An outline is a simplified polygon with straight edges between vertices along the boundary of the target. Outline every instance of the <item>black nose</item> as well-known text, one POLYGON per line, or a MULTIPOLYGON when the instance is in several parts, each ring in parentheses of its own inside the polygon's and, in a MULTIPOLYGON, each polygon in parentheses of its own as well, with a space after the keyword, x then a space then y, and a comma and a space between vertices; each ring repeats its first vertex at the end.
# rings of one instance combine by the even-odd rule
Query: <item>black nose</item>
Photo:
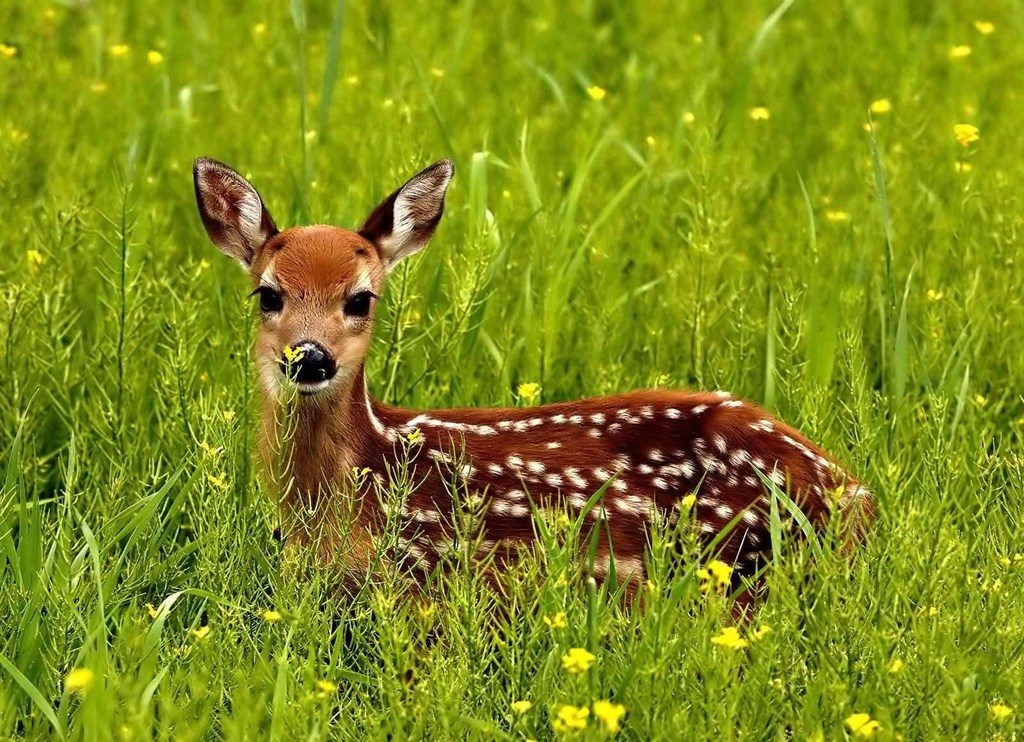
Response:
POLYGON ((302 383, 314 383, 332 379, 336 372, 336 366, 333 359, 327 351, 318 344, 310 341, 304 341, 292 347, 289 353, 285 353, 280 361, 283 371, 295 381, 302 383))

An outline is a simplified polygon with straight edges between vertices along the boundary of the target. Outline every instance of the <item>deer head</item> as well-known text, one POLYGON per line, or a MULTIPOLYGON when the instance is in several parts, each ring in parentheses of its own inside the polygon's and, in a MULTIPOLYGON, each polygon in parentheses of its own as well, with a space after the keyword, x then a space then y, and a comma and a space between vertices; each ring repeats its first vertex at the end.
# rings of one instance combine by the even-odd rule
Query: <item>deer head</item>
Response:
POLYGON ((372 333, 375 304, 389 272, 404 258, 422 249, 432 236, 443 213, 445 193, 454 171, 450 160, 441 160, 417 174, 376 207, 357 231, 324 225, 294 227, 279 231, 256 189, 240 174, 218 161, 201 157, 194 163, 194 183, 199 212, 209 237, 222 252, 238 261, 248 273, 260 307, 261 321, 255 346, 255 355, 265 391, 274 397, 293 384, 303 397, 329 395, 362 366, 372 333))

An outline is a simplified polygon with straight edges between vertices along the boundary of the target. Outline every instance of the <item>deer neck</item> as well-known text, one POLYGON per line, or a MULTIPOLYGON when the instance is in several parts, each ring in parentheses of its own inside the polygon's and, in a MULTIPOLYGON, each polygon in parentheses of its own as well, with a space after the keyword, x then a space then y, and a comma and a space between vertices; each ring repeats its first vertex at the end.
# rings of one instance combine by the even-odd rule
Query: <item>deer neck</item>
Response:
POLYGON ((352 469, 372 457, 386 442, 383 426, 374 409, 374 404, 367 389, 363 365, 356 372, 336 382, 336 387, 329 396, 305 398, 292 401, 267 398, 264 407, 264 455, 285 509, 299 504, 314 508, 326 497, 343 491, 352 479, 352 469))

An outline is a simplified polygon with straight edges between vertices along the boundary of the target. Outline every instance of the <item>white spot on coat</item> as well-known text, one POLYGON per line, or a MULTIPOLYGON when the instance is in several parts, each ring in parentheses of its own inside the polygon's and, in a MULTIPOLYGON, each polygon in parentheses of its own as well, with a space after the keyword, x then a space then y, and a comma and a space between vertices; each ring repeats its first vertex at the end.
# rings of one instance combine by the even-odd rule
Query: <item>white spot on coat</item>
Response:
POLYGON ((584 489, 587 485, 586 479, 579 474, 579 470, 574 467, 568 467, 564 470, 564 474, 571 486, 577 489, 584 489))

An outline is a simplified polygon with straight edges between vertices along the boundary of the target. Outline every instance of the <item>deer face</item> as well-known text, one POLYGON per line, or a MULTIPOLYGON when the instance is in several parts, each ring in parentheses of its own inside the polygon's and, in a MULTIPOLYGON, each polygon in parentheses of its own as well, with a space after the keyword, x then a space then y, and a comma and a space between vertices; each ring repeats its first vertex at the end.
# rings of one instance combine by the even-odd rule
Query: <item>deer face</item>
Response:
POLYGON ((362 366, 371 338, 375 306, 388 272, 403 258, 421 249, 431 237, 443 213, 445 192, 453 172, 451 161, 443 160, 420 172, 380 204, 357 231, 327 226, 297 227, 279 231, 256 190, 238 173, 217 161, 201 158, 195 162, 194 176, 198 207, 208 235, 221 251, 239 261, 249 274, 260 309, 260 325, 254 351, 266 393, 276 396, 292 384, 302 396, 325 394, 341 386, 362 366))

